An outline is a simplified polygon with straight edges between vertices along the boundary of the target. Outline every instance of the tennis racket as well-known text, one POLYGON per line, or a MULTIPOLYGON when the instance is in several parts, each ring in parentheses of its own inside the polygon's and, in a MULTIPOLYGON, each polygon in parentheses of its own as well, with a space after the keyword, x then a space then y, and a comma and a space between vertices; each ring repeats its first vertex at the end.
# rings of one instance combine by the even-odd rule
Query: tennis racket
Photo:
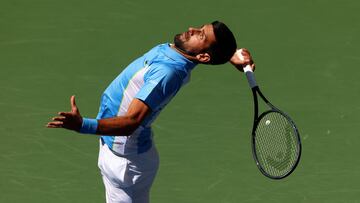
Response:
MULTIPOLYGON (((253 156, 257 166, 263 175, 272 179, 281 179, 290 175, 296 168, 299 162, 301 154, 301 142, 298 130, 293 120, 285 113, 277 108, 267 100, 260 90, 257 84, 250 65, 247 65, 244 70, 253 94, 254 104, 254 119, 252 131, 252 148, 253 156), (257 94, 262 99, 269 108, 269 109, 263 112, 259 116, 258 101, 257 94)), ((242 59, 241 50, 237 52, 240 58, 242 59)))

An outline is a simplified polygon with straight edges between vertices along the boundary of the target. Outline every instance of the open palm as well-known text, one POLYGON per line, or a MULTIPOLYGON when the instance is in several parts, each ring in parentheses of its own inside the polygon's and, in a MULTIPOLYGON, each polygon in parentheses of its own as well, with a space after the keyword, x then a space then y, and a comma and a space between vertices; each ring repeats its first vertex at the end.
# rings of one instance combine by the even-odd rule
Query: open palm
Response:
POLYGON ((75 97, 74 95, 70 97, 71 111, 69 112, 59 112, 57 117, 52 118, 52 122, 49 122, 47 125, 48 128, 63 128, 76 131, 79 131, 81 127, 82 123, 82 118, 79 111, 78 107, 76 106, 75 97))

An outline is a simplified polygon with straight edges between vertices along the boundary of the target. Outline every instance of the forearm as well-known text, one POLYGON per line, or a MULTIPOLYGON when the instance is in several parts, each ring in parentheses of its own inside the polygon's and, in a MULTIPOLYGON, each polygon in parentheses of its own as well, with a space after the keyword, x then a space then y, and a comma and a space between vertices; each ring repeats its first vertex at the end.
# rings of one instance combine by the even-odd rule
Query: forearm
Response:
POLYGON ((52 121, 47 124, 47 128, 63 128, 76 131, 81 133, 88 134, 108 135, 113 136, 128 136, 132 134, 140 125, 146 116, 150 114, 151 110, 144 102, 138 99, 134 99, 131 103, 126 114, 127 115, 110 118, 97 120, 95 119, 83 118, 80 113, 75 103, 75 96, 71 96, 71 104, 72 110, 69 112, 62 112, 58 113, 59 116, 53 118, 52 121))
POLYGON ((139 121, 134 118, 127 116, 118 116, 120 117, 116 117, 98 120, 98 124, 96 132, 96 134, 103 135, 108 135, 115 136, 113 135, 122 136, 128 136, 132 134, 139 126, 140 125, 140 121, 139 121))
MULTIPOLYGON (((79 113, 76 117, 79 117, 80 123, 79 122, 80 127, 72 128, 70 129, 86 134, 92 134, 114 136, 128 136, 132 134, 141 124, 146 117, 146 116, 150 114, 151 110, 147 105, 140 100, 134 99, 131 103, 127 112, 126 115, 96 120, 97 119, 82 118, 79 113)), ((62 127, 61 123, 49 123, 53 126, 58 127, 62 127)))

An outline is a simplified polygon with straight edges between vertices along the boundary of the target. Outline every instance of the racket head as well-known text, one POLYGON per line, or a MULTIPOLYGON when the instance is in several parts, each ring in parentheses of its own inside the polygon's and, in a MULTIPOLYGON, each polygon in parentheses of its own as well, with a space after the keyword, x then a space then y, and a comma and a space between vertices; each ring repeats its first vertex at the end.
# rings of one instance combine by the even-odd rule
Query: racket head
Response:
POLYGON ((299 132, 295 124, 289 116, 277 109, 272 109, 261 114, 255 122, 252 134, 252 146, 254 158, 259 169, 265 176, 274 179, 281 179, 286 177, 294 171, 299 162, 301 154, 301 144, 299 132))

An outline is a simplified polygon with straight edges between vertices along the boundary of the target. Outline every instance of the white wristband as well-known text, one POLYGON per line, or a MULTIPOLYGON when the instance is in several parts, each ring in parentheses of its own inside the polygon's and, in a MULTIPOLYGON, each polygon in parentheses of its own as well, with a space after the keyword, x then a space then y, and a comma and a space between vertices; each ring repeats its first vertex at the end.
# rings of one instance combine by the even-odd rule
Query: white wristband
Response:
POLYGON ((245 69, 244 67, 243 69, 245 73, 248 72, 253 72, 251 65, 247 64, 249 65, 246 65, 245 69))

